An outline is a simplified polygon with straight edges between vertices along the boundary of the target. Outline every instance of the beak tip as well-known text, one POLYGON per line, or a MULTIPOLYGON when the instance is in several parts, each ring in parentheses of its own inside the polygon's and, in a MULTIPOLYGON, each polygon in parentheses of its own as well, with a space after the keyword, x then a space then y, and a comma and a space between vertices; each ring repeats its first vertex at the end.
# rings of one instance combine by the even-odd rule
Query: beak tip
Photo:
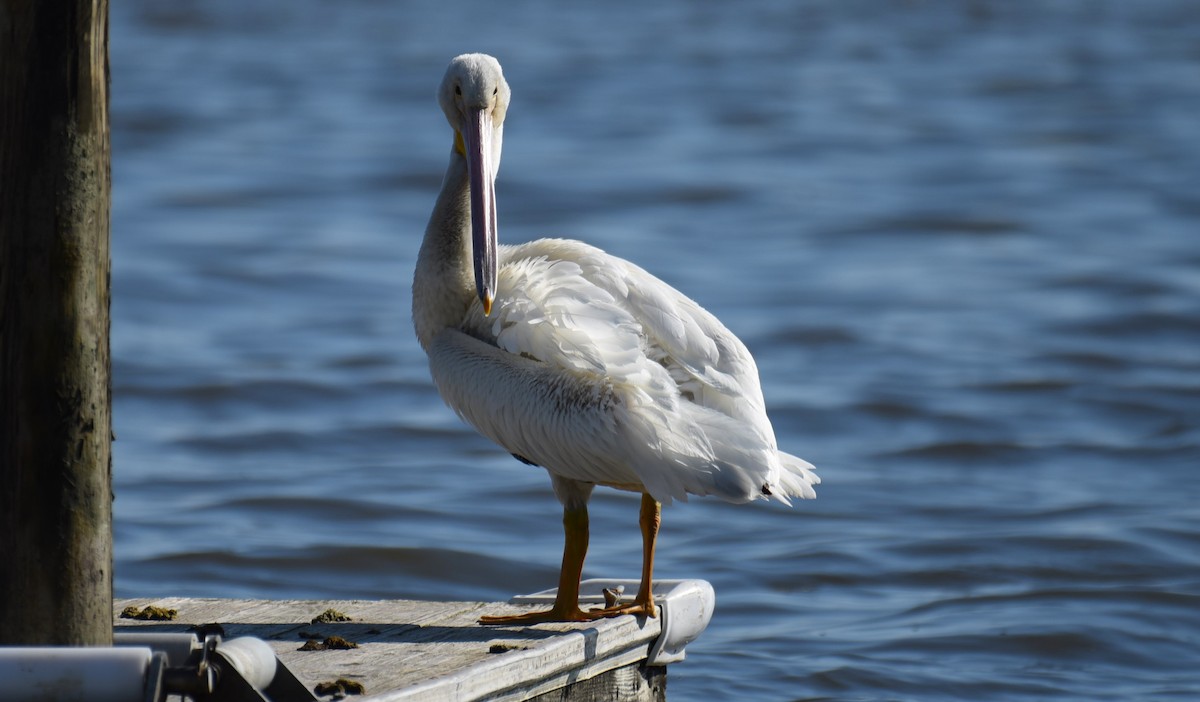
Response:
POLYGON ((482 295, 481 300, 485 316, 490 316, 493 300, 492 296, 489 294, 487 294, 483 296, 482 295))

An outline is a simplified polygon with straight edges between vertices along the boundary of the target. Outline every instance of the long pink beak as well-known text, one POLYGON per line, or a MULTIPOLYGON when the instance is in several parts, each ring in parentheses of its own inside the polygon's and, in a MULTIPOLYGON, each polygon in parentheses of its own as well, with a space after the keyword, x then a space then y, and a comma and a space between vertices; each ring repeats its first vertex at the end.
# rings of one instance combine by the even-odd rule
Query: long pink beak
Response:
POLYGON ((482 303, 485 315, 489 315, 497 287, 497 221, 495 197, 495 170, 492 162, 492 146, 493 124, 491 114, 483 109, 469 109, 462 132, 468 165, 472 234, 472 251, 477 294, 482 303))

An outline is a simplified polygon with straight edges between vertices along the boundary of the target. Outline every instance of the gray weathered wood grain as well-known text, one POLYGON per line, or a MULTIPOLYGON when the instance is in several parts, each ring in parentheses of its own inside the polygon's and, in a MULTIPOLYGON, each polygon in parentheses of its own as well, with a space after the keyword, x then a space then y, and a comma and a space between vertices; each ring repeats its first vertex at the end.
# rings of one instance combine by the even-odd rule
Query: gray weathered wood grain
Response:
MULTIPOLYGON (((611 689, 662 691, 663 684, 654 685, 655 669, 638 669, 659 631, 659 620, 625 616, 581 624, 546 624, 530 627, 481 627, 476 622, 481 615, 511 613, 520 607, 503 603, 346 600, 298 601, 163 598, 121 600, 114 603, 114 622, 118 631, 184 632, 196 624, 220 623, 227 638, 250 635, 267 641, 287 668, 310 689, 320 682, 346 678, 364 684, 367 701, 527 700, 618 669, 630 667, 606 686, 611 689), (174 621, 138 621, 119 617, 121 610, 128 606, 150 605, 178 610, 174 621), (338 636, 358 644, 358 648, 343 650, 299 651, 307 639, 338 636), (352 618, 349 622, 314 624, 310 621, 330 607, 352 618)), ((570 696, 547 699, 577 699, 570 696)), ((663 699, 649 696, 634 699, 663 699)))

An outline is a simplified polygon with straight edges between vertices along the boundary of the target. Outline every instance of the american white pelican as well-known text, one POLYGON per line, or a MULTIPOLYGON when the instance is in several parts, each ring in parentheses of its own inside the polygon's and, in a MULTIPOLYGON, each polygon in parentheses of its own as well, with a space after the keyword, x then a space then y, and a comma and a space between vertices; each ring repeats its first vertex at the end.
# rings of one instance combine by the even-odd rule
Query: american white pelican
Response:
POLYGON ((497 60, 485 54, 466 54, 453 59, 440 86, 437 99, 455 133, 450 162, 419 253, 413 285, 413 312, 416 334, 429 359, 432 376, 443 399, 473 427, 525 463, 545 467, 564 510, 565 547, 556 600, 550 611, 480 619, 483 624, 525 624, 549 621, 580 621, 626 613, 656 616, 651 583, 661 504, 692 495, 714 495, 737 504, 768 497, 790 504, 789 497, 814 498, 818 478, 806 461, 778 450, 764 404, 755 363, 744 345, 712 315, 688 298, 635 265, 576 240, 544 239, 513 246, 498 246, 494 183, 501 156, 502 132, 511 92, 497 60), (596 484, 641 493, 640 525, 643 536, 643 566, 639 591, 631 603, 586 612, 578 606, 579 583, 588 542, 587 502, 596 484))

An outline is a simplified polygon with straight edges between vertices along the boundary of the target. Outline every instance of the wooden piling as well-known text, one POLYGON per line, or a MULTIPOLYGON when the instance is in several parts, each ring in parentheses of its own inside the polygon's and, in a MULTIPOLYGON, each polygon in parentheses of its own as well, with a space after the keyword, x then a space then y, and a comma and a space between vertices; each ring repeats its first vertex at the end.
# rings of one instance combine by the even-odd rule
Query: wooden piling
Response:
POLYGON ((111 402, 109 335, 109 242, 110 152, 108 113, 108 0, 5 0, 0 11, 0 604, 0 644, 110 645, 112 639, 111 402))

